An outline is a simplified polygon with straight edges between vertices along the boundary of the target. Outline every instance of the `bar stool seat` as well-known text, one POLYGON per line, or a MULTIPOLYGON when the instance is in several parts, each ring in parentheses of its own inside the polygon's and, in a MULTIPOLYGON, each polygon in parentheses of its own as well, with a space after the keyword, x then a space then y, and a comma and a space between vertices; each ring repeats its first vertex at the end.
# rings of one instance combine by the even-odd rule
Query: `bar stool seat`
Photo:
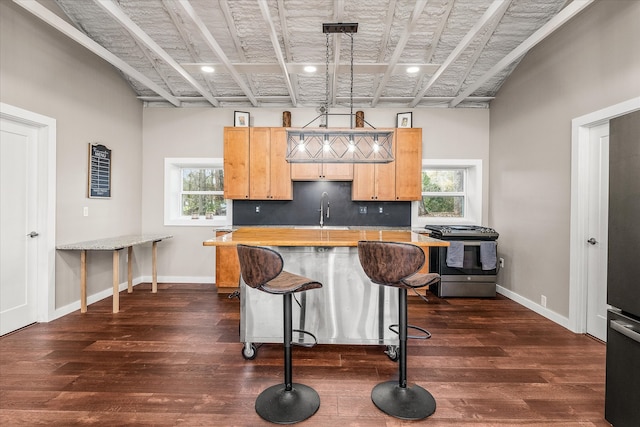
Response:
POLYGON ((376 407, 389 415, 402 419, 415 420, 426 418, 435 412, 436 402, 433 396, 425 389, 415 384, 408 386, 406 370, 408 328, 414 328, 428 334, 422 337, 427 339, 431 335, 424 329, 407 325, 407 289, 418 288, 437 283, 441 279, 437 273, 418 273, 425 261, 425 255, 421 248, 412 244, 392 242, 374 241, 359 241, 358 246, 358 253, 360 262, 366 275, 376 284, 398 288, 399 296, 399 322, 397 331, 392 328, 397 325, 390 325, 390 329, 399 334, 399 381, 389 381, 376 385, 372 391, 371 398, 376 407))
MULTIPOLYGON (((316 413, 320 405, 320 399, 318 393, 312 388, 303 384, 293 383, 292 378, 292 356, 291 351, 293 330, 292 325, 292 293, 321 288, 322 284, 306 277, 289 272, 283 270, 284 263, 280 254, 272 249, 263 247, 243 245, 239 244, 237 248, 242 279, 249 286, 267 293, 283 295, 284 333, 283 341, 284 353, 285 378, 284 383, 274 385, 264 390, 257 398, 255 404, 256 412, 265 420, 279 424, 293 424, 304 420, 316 413)), ((316 341, 315 336, 307 331, 296 331, 310 335, 316 341)))

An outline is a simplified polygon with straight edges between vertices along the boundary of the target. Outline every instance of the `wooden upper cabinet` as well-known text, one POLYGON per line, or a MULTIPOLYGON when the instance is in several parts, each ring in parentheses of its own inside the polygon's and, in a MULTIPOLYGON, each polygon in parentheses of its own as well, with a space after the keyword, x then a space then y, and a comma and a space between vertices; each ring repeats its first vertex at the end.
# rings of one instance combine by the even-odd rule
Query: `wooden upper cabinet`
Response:
POLYGON ((225 199, 249 199, 249 163, 250 159, 249 140, 249 128, 235 127, 224 127, 224 161, 223 165, 224 171, 224 195, 225 199))
POLYGON ((286 132, 283 128, 255 127, 250 129, 250 141, 249 196, 250 200, 292 200, 293 194, 290 172, 290 165, 286 160, 286 132))
POLYGON ((406 201, 421 200, 422 196, 422 128, 402 128, 396 130, 396 177, 395 181, 396 191, 395 199, 399 201, 406 201))
POLYGON ((393 147, 395 161, 388 163, 366 164, 362 163, 354 165, 354 177, 352 189, 352 200, 363 201, 371 200, 386 201, 408 201, 421 199, 422 153, 422 129, 418 128, 395 129, 393 147))
POLYGON ((270 128, 270 199, 277 200, 293 200, 293 190, 291 178, 291 164, 286 160, 287 142, 286 128, 270 128))
POLYGON ((350 181, 354 179, 354 168, 352 163, 291 163, 291 179, 295 181, 333 180, 334 181, 350 181))
MULTIPOLYGON (((396 193, 396 161, 388 163, 358 163, 354 164, 354 178, 352 186, 352 200, 359 201, 369 201, 373 200, 384 201, 394 201, 396 193)), ((395 152, 395 139, 394 137, 393 148, 395 152)))

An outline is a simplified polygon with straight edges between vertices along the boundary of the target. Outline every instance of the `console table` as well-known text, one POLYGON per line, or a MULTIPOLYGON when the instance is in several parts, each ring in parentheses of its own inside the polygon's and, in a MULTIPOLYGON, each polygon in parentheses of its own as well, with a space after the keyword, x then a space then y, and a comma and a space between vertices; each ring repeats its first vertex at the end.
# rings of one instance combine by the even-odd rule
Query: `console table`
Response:
POLYGON ((128 293, 133 292, 132 281, 132 262, 131 262, 133 246, 140 245, 150 242, 152 243, 152 293, 157 293, 157 243, 165 239, 173 237, 172 235, 160 234, 142 234, 138 235, 130 235, 79 242, 70 244, 58 245, 55 249, 62 250, 76 250, 80 251, 81 259, 81 275, 80 292, 81 312, 85 313, 87 309, 86 280, 86 257, 87 251, 96 250, 102 251, 109 250, 113 251, 113 313, 119 313, 119 250, 128 248, 128 293))

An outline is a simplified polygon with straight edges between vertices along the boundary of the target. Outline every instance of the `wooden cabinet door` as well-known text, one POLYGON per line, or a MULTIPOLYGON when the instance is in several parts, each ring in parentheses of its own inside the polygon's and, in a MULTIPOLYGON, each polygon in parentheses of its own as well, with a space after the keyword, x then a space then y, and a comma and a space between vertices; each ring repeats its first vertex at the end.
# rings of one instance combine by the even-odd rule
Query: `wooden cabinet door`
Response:
POLYGON ((354 164, 350 163, 326 163, 322 165, 322 174, 321 178, 328 180, 334 180, 349 181, 353 180, 354 176, 354 164))
POLYGON ((310 181, 319 180, 322 174, 322 165, 317 163, 291 163, 291 179, 297 181, 310 181))
MULTIPOLYGON (((236 246, 219 246, 215 248, 216 254, 216 284, 217 292, 222 294, 231 293, 238 289, 240 277, 240 269, 236 246)), ((222 231, 220 232, 216 232, 216 237, 226 234, 229 231, 222 231)))
POLYGON ((271 133, 270 128, 260 127, 250 128, 250 136, 249 189, 250 199, 255 200, 265 200, 269 198, 271 192, 270 183, 271 185, 270 173, 271 169, 270 140, 271 133))
MULTIPOLYGON (((364 201, 369 200, 390 201, 394 201, 396 196, 396 161, 386 163, 360 163, 354 164, 354 178, 352 188, 352 200, 364 201)), ((393 150, 395 152, 396 139, 394 135, 393 150)))
POLYGON ((227 199, 249 199, 249 128, 231 127, 225 127, 224 132, 224 161, 223 165, 224 173, 224 197, 227 199))
POLYGON ((293 200, 293 191, 291 177, 291 164, 286 161, 287 137, 285 128, 271 128, 270 143, 270 198, 274 200, 293 200))
POLYGON ((366 201, 375 200, 375 164, 370 164, 359 163, 354 165, 354 177, 352 187, 352 200, 357 201, 366 201))
POLYGON ((395 199, 401 201, 421 200, 422 186, 422 128, 403 128, 396 130, 396 138, 397 142, 396 147, 396 190, 395 199))
POLYGON ((385 201, 392 201, 396 200, 396 174, 398 173, 396 161, 388 163, 375 164, 375 194, 376 200, 385 201))
POLYGON ((334 180, 332 181, 351 181, 354 177, 354 165, 351 163, 293 163, 291 166, 291 179, 299 181, 334 180))

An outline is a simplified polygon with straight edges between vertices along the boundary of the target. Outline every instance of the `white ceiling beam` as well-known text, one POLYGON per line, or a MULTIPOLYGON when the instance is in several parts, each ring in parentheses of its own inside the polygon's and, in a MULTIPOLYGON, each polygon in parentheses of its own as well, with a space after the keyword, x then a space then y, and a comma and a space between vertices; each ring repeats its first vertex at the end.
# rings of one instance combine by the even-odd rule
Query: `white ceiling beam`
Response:
MULTIPOLYGON (((389 36, 391 32, 391 28, 393 20, 395 13, 396 4, 396 0, 389 0, 385 22, 384 26, 381 32, 382 36, 380 46, 380 50, 378 54, 378 58, 377 62, 381 63, 385 60, 387 46, 389 42, 389 36)), ((372 87, 377 88, 379 83, 380 78, 379 74, 375 74, 372 87)))
POLYGON ((39 3, 31 0, 13 0, 16 4, 20 6, 92 52, 111 64, 125 74, 139 82, 147 87, 175 106, 180 107, 181 103, 178 99, 118 57, 91 39, 83 33, 39 3))
POLYGON ((399 40, 389 61, 388 68, 379 84, 378 85, 373 97, 371 107, 375 107, 388 81, 392 74, 392 70, 398 62, 411 35, 427 3, 427 0, 417 0, 407 25, 399 40))
POLYGON ((274 24, 269 11, 267 2, 263 0, 257 0, 259 6, 268 28, 269 34, 276 57, 277 60, 281 68, 289 94, 291 98, 292 105, 295 107, 297 103, 295 93, 286 64, 275 29, 274 24))
MULTIPOLYGON (((444 8, 441 18, 433 34, 432 41, 425 53, 424 63, 428 63, 430 62, 439 42, 453 7, 455 0, 449 0, 449 1, 444 8)), ((415 96, 422 86, 425 76, 431 73, 426 73, 421 66, 420 71, 420 76, 411 94, 415 96)))
POLYGON ((494 0, 482 16, 467 33, 437 70, 431 77, 427 83, 418 93, 409 106, 412 108, 416 106, 424 95, 435 83, 442 75, 459 57, 467 48, 485 26, 495 18, 498 19, 503 16, 510 4, 512 0, 494 0))
POLYGON ((298 99, 298 90, 299 86, 298 83, 297 74, 291 73, 290 69, 288 65, 293 59, 293 55, 291 54, 290 47, 291 43, 290 42, 288 29, 287 25, 286 14, 286 10, 284 0, 278 0, 277 4, 277 8, 278 8, 283 42, 285 53, 284 51, 285 61, 287 62, 287 69, 290 74, 292 86, 293 86, 294 96, 298 99))
MULTIPOLYGON (((164 6, 171 20, 178 32, 183 42, 191 57, 195 61, 200 60, 199 56, 190 40, 190 33, 187 28, 183 25, 183 21, 179 17, 174 8, 175 4, 170 0, 162 0, 164 6)), ((215 90, 211 84, 210 80, 204 74, 203 78, 210 93, 215 96, 215 90)), ((196 72, 202 72, 199 68, 196 72)))
POLYGON ((467 87, 464 91, 457 95, 449 104, 450 108, 453 108, 459 104, 486 82, 523 55, 559 28, 593 2, 595 0, 575 0, 569 4, 555 16, 497 63, 475 82, 467 87))
POLYGON ((204 23, 197 14, 188 0, 179 0, 179 3, 198 28, 206 43, 214 52, 227 69, 236 83, 251 102, 254 107, 258 104, 256 97, 244 81, 242 77, 233 66, 231 62, 204 23))
MULTIPOLYGON (((248 62, 242 47, 231 11, 227 0, 219 0, 219 4, 224 17, 230 34, 233 41, 238 58, 243 62, 248 62)), ((253 83, 251 72, 245 72, 247 75, 247 82, 251 93, 256 93, 256 89, 253 83)), ((244 71, 237 69, 236 64, 232 64, 235 70, 242 73, 244 71)))
POLYGON ((113 18, 117 21, 135 38, 141 42, 144 46, 150 50, 169 65, 214 106, 219 106, 219 102, 192 76, 185 70, 163 49, 157 43, 126 15, 126 13, 112 0, 96 0, 97 3, 113 18))
POLYGON ((476 64, 484 49, 491 37, 500 23, 503 16, 503 14, 492 21, 491 25, 488 25, 484 34, 480 40, 479 46, 475 50, 473 54, 466 62, 465 70, 461 73, 459 77, 455 77, 458 79, 458 83, 452 93, 458 93, 464 83, 476 64))

